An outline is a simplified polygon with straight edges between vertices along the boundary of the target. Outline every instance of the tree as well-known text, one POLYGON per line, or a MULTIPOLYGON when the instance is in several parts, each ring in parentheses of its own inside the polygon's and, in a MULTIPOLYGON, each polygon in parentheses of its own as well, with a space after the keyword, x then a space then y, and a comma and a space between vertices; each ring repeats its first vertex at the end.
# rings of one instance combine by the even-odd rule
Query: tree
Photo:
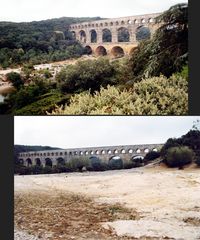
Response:
POLYGON ((10 81, 14 87, 18 90, 20 89, 20 87, 24 85, 24 81, 22 79, 20 74, 15 72, 11 72, 6 75, 8 81, 10 81))
POLYGON ((130 66, 132 70, 134 80, 136 81, 153 76, 159 76, 161 73, 167 77, 171 76, 172 74, 181 70, 183 66, 187 64, 188 60, 188 4, 177 4, 164 13, 157 17, 156 21, 162 23, 156 32, 151 40, 144 41, 139 44, 138 48, 134 52, 130 61, 130 66))
POLYGON ((166 153, 165 162, 169 167, 183 167, 183 166, 192 162, 194 158, 194 154, 193 150, 186 146, 181 146, 179 147, 173 147, 168 149, 166 153))

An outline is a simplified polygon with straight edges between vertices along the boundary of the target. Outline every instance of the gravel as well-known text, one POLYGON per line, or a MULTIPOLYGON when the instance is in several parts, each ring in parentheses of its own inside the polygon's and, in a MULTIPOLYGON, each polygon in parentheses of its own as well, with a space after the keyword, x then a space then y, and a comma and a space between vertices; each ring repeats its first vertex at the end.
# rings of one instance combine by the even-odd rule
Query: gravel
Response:
POLYGON ((33 235, 27 233, 27 232, 16 229, 14 231, 14 240, 42 240, 37 237, 33 235))

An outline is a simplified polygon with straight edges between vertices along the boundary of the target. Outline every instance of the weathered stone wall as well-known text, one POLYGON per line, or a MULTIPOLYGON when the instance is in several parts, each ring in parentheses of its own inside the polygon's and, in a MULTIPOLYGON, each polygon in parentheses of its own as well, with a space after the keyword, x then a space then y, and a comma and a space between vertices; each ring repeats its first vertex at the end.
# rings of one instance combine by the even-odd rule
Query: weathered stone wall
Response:
POLYGON ((57 162, 58 158, 63 158, 65 162, 67 162, 71 159, 77 157, 88 157, 95 156, 99 157, 102 161, 108 162, 111 157, 115 156, 119 156, 124 161, 130 161, 132 157, 136 156, 140 156, 144 157, 147 153, 149 151, 156 150, 160 150, 163 145, 161 144, 145 144, 143 145, 134 145, 116 146, 100 147, 78 148, 60 150, 44 151, 27 152, 23 152, 19 154, 19 158, 22 163, 27 166, 29 161, 31 160, 32 165, 37 165, 37 161, 35 160, 39 159, 42 165, 45 166, 46 164, 46 160, 49 158, 52 162, 53 165, 57 165, 57 162))
POLYGON ((155 17, 159 16, 161 14, 159 13, 155 14, 150 14, 134 16, 117 18, 87 22, 80 23, 78 24, 74 24, 70 25, 69 29, 76 34, 76 39, 84 43, 89 44, 91 43, 91 37, 90 35, 92 30, 95 30, 97 34, 97 43, 102 45, 103 41, 102 40, 103 30, 106 29, 110 30, 112 35, 112 43, 118 43, 118 30, 123 27, 124 28, 128 29, 130 36, 130 42, 132 43, 136 43, 136 32, 139 27, 144 26, 149 28, 152 34, 154 33, 159 24, 155 22, 155 17), (85 43, 82 38, 81 40, 80 33, 82 31, 84 31, 86 35, 86 39, 85 43))

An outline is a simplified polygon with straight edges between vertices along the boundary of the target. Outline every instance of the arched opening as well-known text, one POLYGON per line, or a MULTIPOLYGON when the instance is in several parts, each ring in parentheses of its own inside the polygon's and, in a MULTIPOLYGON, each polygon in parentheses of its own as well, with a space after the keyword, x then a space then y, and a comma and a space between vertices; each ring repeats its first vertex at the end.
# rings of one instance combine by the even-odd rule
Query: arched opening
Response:
POLYGON ((57 159, 57 165, 65 165, 65 160, 64 159, 60 157, 60 158, 57 159))
POLYGON ((24 160, 23 159, 19 159, 19 163, 22 165, 24 165, 24 160))
POLYGON ((149 153, 149 149, 147 147, 145 150, 144 148, 144 153, 149 153))
POLYGON ((94 151, 90 151, 90 154, 93 155, 94 153, 94 151))
POLYGON ((127 28, 123 27, 122 27, 118 29, 118 42, 129 42, 130 40, 130 34, 127 28))
POLYGON ((119 58, 124 56, 124 54, 125 56, 124 51, 121 47, 117 46, 115 47, 113 47, 111 51, 111 55, 116 58, 119 58))
POLYGON ((101 46, 97 47, 97 49, 95 50, 95 54, 98 56, 103 56, 107 55, 107 51, 106 50, 103 46, 101 46))
POLYGON ((52 160, 50 158, 46 158, 45 161, 45 166, 53 167, 52 166, 52 160))
POLYGON ((110 150, 108 150, 107 153, 110 154, 113 152, 110 150))
POLYGON ((35 165, 40 166, 41 166, 41 160, 38 158, 36 158, 35 161, 35 165))
POLYGON ((92 48, 90 46, 86 46, 84 50, 84 53, 87 55, 91 55, 92 53, 92 48))
POLYGON ((97 33, 94 29, 90 31, 90 39, 91 43, 96 43, 97 41, 97 33))
POLYGON ((140 153, 141 151, 142 150, 138 149, 137 148, 136 153, 140 153))
POLYGON ((76 33, 77 32, 73 31, 71 32, 72 38, 72 40, 76 40, 76 33))
POLYGON ((135 51, 137 48, 138 47, 134 47, 130 50, 129 55, 133 55, 135 51))
POLYGON ((27 160, 26 158, 26 163, 28 167, 31 166, 32 166, 32 161, 29 157, 27 160))
POLYGON ((126 152, 125 149, 122 149, 121 152, 123 154, 127 153, 126 152))
POLYGON ((93 170, 96 171, 102 170, 102 168, 101 159, 95 156, 93 156, 89 158, 90 160, 91 165, 93 170))
POLYGON ((88 155, 90 153, 87 151, 85 151, 85 155, 88 155))
POLYGON ((152 151, 154 152, 158 152, 158 149, 157 148, 153 148, 152 151))
POLYGON ((133 167, 139 167, 144 166, 144 157, 140 155, 135 155, 137 156, 133 156, 131 159, 131 161, 133 165, 133 167))
POLYGON ((133 153, 133 149, 129 149, 128 152, 130 154, 132 154, 133 153))
POLYGON ((151 33, 148 27, 142 26, 141 26, 137 28, 136 33, 136 40, 138 41, 147 40, 145 39, 150 39, 151 35, 151 33))
POLYGON ((96 150, 95 154, 98 155, 99 155, 99 150, 96 150))
POLYGON ((114 154, 118 154, 118 150, 116 148, 114 151, 114 154))
POLYGON ((86 43, 86 35, 85 31, 81 30, 79 33, 80 38, 80 42, 85 43, 86 43))
POLYGON ((122 169, 123 167, 123 160, 118 156, 112 156, 109 160, 108 164, 111 169, 122 169))
POLYGON ((103 156, 105 154, 105 150, 102 150, 101 153, 103 156))
POLYGON ((110 30, 106 28, 107 29, 103 29, 102 34, 102 41, 105 42, 112 42, 112 34, 110 30))

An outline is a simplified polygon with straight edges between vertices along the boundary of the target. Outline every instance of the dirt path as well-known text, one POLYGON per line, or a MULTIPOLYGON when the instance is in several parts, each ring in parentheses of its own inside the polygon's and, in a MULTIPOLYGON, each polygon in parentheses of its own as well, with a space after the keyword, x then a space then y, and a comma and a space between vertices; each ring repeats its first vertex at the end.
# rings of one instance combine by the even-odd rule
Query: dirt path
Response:
POLYGON ((29 176, 15 176, 15 223, 21 229, 30 230, 34 233, 38 233, 38 223, 43 226, 42 231, 49 234, 55 234, 61 233, 60 238, 55 238, 55 235, 49 236, 49 239, 81 239, 169 239, 200 239, 200 169, 176 170, 170 170, 159 167, 154 168, 142 168, 127 170, 101 172, 99 173, 78 173, 47 175, 29 176), (63 228, 60 232, 60 227, 56 230, 56 223, 63 228), (22 216, 23 222, 19 221, 22 216), (53 220, 52 227, 49 225, 53 220), (127 238, 121 236, 128 236, 127 238))

